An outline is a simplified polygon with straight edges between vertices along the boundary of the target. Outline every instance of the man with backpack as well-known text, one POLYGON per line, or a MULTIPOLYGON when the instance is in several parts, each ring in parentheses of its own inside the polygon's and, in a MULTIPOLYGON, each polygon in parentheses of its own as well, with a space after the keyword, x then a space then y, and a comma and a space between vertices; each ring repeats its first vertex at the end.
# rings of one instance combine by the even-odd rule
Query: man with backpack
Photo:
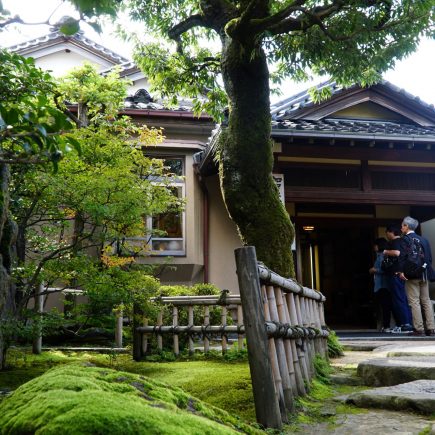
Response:
POLYGON ((432 260, 431 249, 428 240, 421 236, 416 234, 415 231, 419 224, 417 220, 407 215, 403 220, 401 228, 403 235, 400 245, 400 249, 399 262, 400 266, 399 278, 405 281, 405 289, 410 307, 411 308, 414 331, 411 335, 418 336, 435 336, 435 326, 433 309, 429 294, 429 280, 435 279, 435 273, 431 266, 432 260), (424 327, 423 316, 425 321, 426 327, 424 327))

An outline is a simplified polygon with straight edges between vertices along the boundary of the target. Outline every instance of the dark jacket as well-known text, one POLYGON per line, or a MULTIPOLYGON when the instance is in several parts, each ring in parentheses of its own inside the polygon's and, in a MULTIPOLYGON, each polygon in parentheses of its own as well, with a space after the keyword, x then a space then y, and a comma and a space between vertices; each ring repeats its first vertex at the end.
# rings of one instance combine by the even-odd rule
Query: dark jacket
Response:
MULTIPOLYGON (((414 237, 421 241, 420 242, 424 251, 424 257, 425 261, 427 264, 427 280, 430 281, 435 281, 435 272, 432 265, 432 256, 431 249, 429 241, 425 238, 413 232, 408 234, 413 236, 414 237)), ((402 255, 402 249, 401 251, 401 257, 402 255)))

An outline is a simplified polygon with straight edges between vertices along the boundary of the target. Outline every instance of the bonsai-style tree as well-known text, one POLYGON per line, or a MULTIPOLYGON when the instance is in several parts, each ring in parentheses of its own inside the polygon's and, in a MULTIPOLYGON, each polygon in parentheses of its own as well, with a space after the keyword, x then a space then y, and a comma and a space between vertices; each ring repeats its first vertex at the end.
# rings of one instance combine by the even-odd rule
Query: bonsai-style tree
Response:
POLYGON ((289 217, 281 203, 271 175, 273 159, 270 135, 271 123, 269 94, 271 81, 279 84, 286 77, 303 81, 311 72, 330 76, 341 84, 346 85, 356 82, 366 85, 379 81, 382 73, 392 67, 395 61, 414 51, 423 35, 433 35, 434 1, 353 0, 158 0, 150 2, 145 0, 113 1, 71 0, 82 12, 82 17, 86 18, 103 13, 108 7, 128 6, 131 17, 144 23, 143 33, 166 39, 166 43, 138 44, 135 59, 150 79, 153 87, 166 97, 187 96, 194 99, 196 111, 207 110, 218 118, 222 107, 228 107, 228 120, 223 126, 218 142, 218 154, 221 186, 228 212, 237 225, 242 241, 256 247, 259 259, 284 276, 293 276, 294 272, 290 247, 294 233, 289 217))

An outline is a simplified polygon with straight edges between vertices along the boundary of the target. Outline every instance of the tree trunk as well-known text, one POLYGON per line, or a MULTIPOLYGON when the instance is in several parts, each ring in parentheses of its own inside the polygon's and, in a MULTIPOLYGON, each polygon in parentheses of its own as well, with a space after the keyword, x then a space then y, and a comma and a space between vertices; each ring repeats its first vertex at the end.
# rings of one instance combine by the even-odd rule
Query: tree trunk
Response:
POLYGON ((15 313, 15 302, 14 298, 15 288, 11 278, 12 256, 12 248, 15 242, 17 230, 16 225, 9 216, 9 179, 10 177, 9 166, 1 163, 0 168, 0 371, 5 367, 6 353, 13 331, 12 324, 15 313))
POLYGON ((224 83, 230 100, 228 128, 223 128, 219 146, 220 181, 225 203, 231 217, 236 224, 243 244, 255 246, 258 259, 278 273, 286 277, 294 277, 294 270, 291 246, 294 235, 294 230, 286 210, 279 197, 278 189, 272 178, 273 156, 270 136, 271 126, 269 91, 269 74, 264 53, 259 46, 248 47, 233 39, 224 38, 222 57, 222 68, 224 83))

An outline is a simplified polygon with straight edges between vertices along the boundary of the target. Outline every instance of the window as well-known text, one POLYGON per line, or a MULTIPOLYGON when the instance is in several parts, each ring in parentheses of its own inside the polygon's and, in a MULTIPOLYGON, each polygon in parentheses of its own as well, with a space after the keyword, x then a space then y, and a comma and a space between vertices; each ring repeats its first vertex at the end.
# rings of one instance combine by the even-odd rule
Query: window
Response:
MULTIPOLYGON (((185 255, 185 222, 185 215, 184 211, 176 210, 178 211, 170 211, 153 216, 147 219, 148 228, 152 230, 152 235, 150 241, 151 255, 185 255)), ((163 157, 164 165, 168 168, 167 171, 180 177, 172 185, 172 189, 175 196, 181 199, 185 198, 185 186, 184 179, 180 178, 184 175, 184 159, 179 157, 163 157)))

